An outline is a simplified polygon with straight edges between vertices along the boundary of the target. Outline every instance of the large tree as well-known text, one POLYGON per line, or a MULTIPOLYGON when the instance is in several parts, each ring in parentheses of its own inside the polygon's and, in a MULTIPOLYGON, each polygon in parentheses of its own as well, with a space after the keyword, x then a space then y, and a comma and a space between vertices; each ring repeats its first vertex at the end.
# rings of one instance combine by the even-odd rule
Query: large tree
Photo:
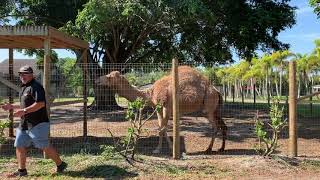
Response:
MULTIPOLYGON (((288 0, 209 0, 198 1, 182 0, 171 1, 167 0, 85 0, 79 1, 45 0, 34 1, 30 0, 17 0, 16 13, 21 20, 21 24, 51 25, 57 28, 62 27, 66 32, 90 42, 91 46, 89 53, 89 62, 95 64, 97 71, 90 71, 91 79, 102 73, 107 73, 104 69, 106 65, 114 63, 159 62, 170 61, 173 56, 177 56, 181 62, 197 62, 201 63, 210 62, 223 63, 232 62, 232 51, 236 51, 242 58, 250 59, 254 55, 254 51, 259 49, 264 51, 284 49, 288 48, 288 44, 284 44, 277 39, 278 34, 286 28, 290 28, 295 22, 294 12, 295 8, 288 5, 288 0)), ((98 106, 102 106, 115 103, 112 93, 108 90, 104 90, 95 94, 104 94, 98 102, 98 106), (104 95, 112 94, 108 97, 104 95)))

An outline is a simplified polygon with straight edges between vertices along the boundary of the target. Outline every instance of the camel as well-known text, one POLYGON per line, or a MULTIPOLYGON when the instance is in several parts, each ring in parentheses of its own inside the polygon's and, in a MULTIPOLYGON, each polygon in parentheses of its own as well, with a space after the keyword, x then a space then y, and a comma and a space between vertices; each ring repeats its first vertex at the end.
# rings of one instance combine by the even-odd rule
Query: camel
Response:
MULTIPOLYGON (((214 141, 217 134, 218 128, 222 130, 222 144, 219 151, 224 151, 226 137, 227 127, 221 117, 222 96, 218 90, 210 84, 209 80, 191 67, 187 66, 178 66, 179 88, 180 93, 179 100, 179 110, 181 115, 189 113, 202 111, 207 115, 207 119, 211 123, 212 129, 211 141, 205 153, 211 153, 214 141)), ((163 136, 165 136, 171 150, 172 148, 172 143, 170 139, 167 135, 167 127, 169 118, 172 116, 172 76, 170 75, 165 76, 158 80, 148 89, 144 90, 140 90, 130 85, 127 79, 117 71, 113 71, 107 75, 101 76, 95 80, 97 84, 109 86, 112 89, 120 96, 125 98, 129 101, 133 101, 140 96, 154 108, 159 102, 162 108, 157 114, 159 126, 159 140, 157 148, 152 153, 160 153, 162 146, 163 136)))

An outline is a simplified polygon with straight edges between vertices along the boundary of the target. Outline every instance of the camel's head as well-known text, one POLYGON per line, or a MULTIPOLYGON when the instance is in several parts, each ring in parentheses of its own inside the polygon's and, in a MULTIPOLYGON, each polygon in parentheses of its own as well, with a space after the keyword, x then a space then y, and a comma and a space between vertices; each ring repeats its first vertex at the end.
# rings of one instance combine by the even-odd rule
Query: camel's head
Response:
POLYGON ((100 77, 96 79, 95 83, 98 85, 103 85, 117 89, 118 88, 124 85, 128 85, 128 81, 126 80, 124 76, 121 75, 119 71, 113 71, 107 75, 101 76, 100 77))

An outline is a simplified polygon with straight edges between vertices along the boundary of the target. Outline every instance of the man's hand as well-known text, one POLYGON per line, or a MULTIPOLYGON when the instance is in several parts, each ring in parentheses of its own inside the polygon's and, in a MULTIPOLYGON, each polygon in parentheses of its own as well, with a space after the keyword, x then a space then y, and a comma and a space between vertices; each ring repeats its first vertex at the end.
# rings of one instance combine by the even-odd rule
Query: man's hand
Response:
POLYGON ((12 104, 6 103, 8 104, 1 105, 1 108, 5 110, 6 111, 10 110, 14 108, 12 104))
POLYGON ((13 116, 14 114, 14 117, 21 117, 25 115, 25 113, 23 109, 18 109, 14 112, 13 116))

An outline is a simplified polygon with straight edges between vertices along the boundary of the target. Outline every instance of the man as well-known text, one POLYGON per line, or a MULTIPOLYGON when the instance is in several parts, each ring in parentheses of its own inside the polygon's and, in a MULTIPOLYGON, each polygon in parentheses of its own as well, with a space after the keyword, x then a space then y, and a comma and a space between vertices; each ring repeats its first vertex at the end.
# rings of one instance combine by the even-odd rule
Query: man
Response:
POLYGON ((1 107, 5 110, 15 109, 14 116, 17 117, 21 117, 21 120, 19 126, 16 130, 16 137, 14 145, 16 148, 16 153, 18 164, 18 170, 13 173, 8 175, 8 177, 18 177, 27 175, 26 164, 26 158, 27 148, 32 144, 37 148, 41 149, 56 163, 57 167, 56 172, 59 173, 63 172, 66 168, 67 164, 61 160, 58 154, 54 148, 49 145, 48 136, 50 128, 49 120, 46 108, 45 92, 41 84, 37 82, 34 78, 33 73, 33 69, 29 66, 24 66, 20 68, 19 73, 20 79, 22 83, 22 87, 21 91, 19 95, 20 101, 20 106, 14 106, 10 104, 6 104, 1 107))

